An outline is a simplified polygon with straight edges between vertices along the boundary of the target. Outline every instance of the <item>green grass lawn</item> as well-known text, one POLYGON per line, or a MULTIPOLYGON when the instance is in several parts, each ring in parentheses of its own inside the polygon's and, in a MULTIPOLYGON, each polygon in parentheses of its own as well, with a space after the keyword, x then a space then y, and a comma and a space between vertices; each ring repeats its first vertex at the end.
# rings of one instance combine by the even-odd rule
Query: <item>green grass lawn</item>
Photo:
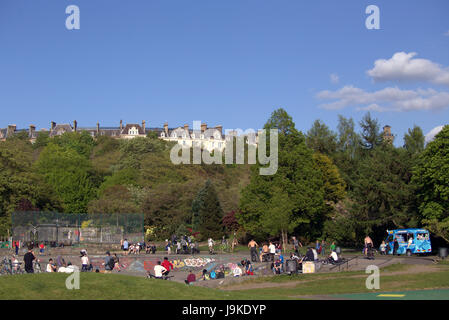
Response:
MULTIPOLYGON (((250 300, 279 299, 293 299, 308 295, 318 295, 374 292, 365 288, 365 280, 368 275, 363 272, 343 272, 339 273, 324 273, 289 276, 274 276, 258 278, 245 282, 248 285, 253 285, 269 283, 269 287, 247 289, 229 290, 215 289, 196 286, 190 286, 172 281, 166 281, 116 274, 80 273, 80 290, 69 290, 64 286, 68 274, 53 273, 31 274, 8 276, 0 276, 0 299, 75 299, 79 300, 118 299, 183 299, 187 300, 200 299, 209 300, 246 299, 250 300)), ((382 269, 380 281, 380 292, 412 290, 435 288, 449 288, 449 268, 447 264, 441 264, 438 271, 425 273, 386 275, 382 276, 382 271, 394 272, 407 270, 408 265, 392 265, 382 269)))
POLYGON ((0 277, 0 299, 33 299, 37 300, 58 299, 94 300, 99 299, 156 299, 188 299, 186 300, 199 299, 209 300, 218 299, 222 300, 231 299, 279 299, 279 297, 267 295, 262 296, 249 293, 231 292, 195 286, 190 286, 172 281, 167 281, 131 276, 114 274, 80 273, 80 290, 68 290, 65 285, 68 274, 56 273, 42 273, 40 274, 30 274, 7 276, 0 277))

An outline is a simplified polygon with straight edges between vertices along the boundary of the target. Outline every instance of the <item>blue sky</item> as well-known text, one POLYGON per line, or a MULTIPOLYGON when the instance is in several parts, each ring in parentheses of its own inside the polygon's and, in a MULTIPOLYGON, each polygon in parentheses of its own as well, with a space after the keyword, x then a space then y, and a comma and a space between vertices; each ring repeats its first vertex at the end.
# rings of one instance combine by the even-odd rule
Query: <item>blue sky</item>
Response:
POLYGON ((449 1, 319 0, 314 1, 298 0, 81 0, 0 0, 0 128, 14 123, 20 128, 33 124, 47 129, 52 121, 70 124, 75 118, 80 126, 95 126, 98 120, 102 126, 118 126, 120 118, 126 123, 137 123, 146 120, 147 126, 162 126, 166 120, 173 127, 200 120, 212 126, 220 124, 227 128, 261 128, 275 108, 283 107, 292 115, 298 129, 307 132, 315 119, 320 119, 335 130, 339 113, 358 122, 369 108, 382 125, 389 124, 397 135, 396 144, 401 145, 404 132, 415 124, 421 126, 425 134, 437 126, 449 123, 449 84, 446 80, 449 63, 449 22, 449 1), (368 30, 365 26, 365 8, 372 3, 380 8, 380 30, 368 30), (66 30, 66 7, 73 4, 80 8, 80 30, 66 30), (374 62, 380 59, 386 59, 374 71, 374 62), (331 74, 337 75, 331 82, 331 74))

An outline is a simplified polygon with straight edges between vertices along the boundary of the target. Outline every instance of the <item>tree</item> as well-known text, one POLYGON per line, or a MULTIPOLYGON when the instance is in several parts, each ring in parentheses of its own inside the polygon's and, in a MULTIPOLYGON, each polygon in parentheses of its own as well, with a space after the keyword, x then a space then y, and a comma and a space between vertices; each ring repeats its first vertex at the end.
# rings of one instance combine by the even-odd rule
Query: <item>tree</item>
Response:
POLYGON ((411 181, 412 173, 411 175, 412 162, 407 152, 401 148, 396 148, 391 145, 386 144, 369 152, 360 162, 358 168, 356 168, 356 182, 353 190, 351 196, 353 203, 350 209, 351 214, 351 218, 354 222, 355 230, 358 241, 362 241, 365 234, 374 234, 374 241, 379 240, 384 237, 386 229, 399 228, 403 228, 411 226, 416 226, 416 207, 414 193, 414 187, 411 181))
POLYGON ((417 186, 417 195, 419 206, 419 211, 422 222, 429 230, 449 242, 449 125, 446 125, 425 148, 413 170, 413 181, 417 186))
POLYGON ((197 210, 198 221, 199 225, 197 230, 193 229, 194 232, 199 231, 202 239, 206 239, 210 237, 215 238, 221 237, 224 233, 224 230, 222 222, 223 216, 223 211, 215 189, 210 180, 207 180, 203 189, 199 191, 199 192, 192 204, 192 211, 197 210))
POLYGON ((17 210, 32 209, 53 210, 59 208, 59 204, 52 192, 52 187, 46 184, 43 180, 33 169, 33 150, 31 144, 27 141, 19 139, 8 139, 4 142, 0 142, 0 235, 6 235, 11 225, 11 213, 17 210))
POLYGON ((421 128, 418 126, 414 125, 413 129, 408 128, 408 134, 407 132, 404 136, 404 147, 411 155, 415 155, 420 153, 424 150, 424 146, 425 138, 421 128))
POLYGON ((106 189, 103 193, 102 197, 93 200, 89 203, 88 208, 88 213, 135 213, 139 211, 139 209, 133 201, 131 194, 127 188, 119 185, 115 185, 106 189))
POLYGON ((87 206, 90 200, 94 198, 97 188, 97 184, 93 177, 91 164, 85 156, 80 154, 75 151, 76 148, 64 148, 55 143, 51 142, 44 149, 40 155, 38 160, 35 165, 38 173, 42 175, 47 183, 52 186, 57 195, 61 199, 64 212, 77 213, 83 213, 87 212, 87 206))
POLYGON ((334 204, 343 199, 344 199, 346 194, 345 189, 346 186, 344 181, 341 177, 338 169, 333 163, 331 159, 325 155, 318 153, 314 153, 313 156, 314 161, 316 170, 320 172, 323 183, 325 201, 330 202, 334 204))
POLYGON ((230 233, 234 231, 237 231, 240 227, 236 217, 236 212, 237 211, 233 210, 229 212, 223 217, 223 218, 222 222, 227 232, 230 233))
POLYGON ((260 163, 253 166, 251 172, 251 181, 242 191, 240 202, 240 211, 237 215, 238 222, 248 233, 259 238, 276 235, 280 235, 282 239, 286 241, 287 233, 296 230, 307 236, 316 233, 323 221, 324 203, 323 184, 318 171, 314 168, 313 151, 306 146, 304 136, 296 128, 291 118, 284 110, 280 109, 273 112, 270 118, 265 125, 264 129, 279 129, 278 171, 275 175, 269 176, 259 175, 260 163), (304 229, 297 229, 304 225, 304 229))
POLYGON ((306 138, 306 142, 307 146, 317 152, 324 154, 329 155, 333 154, 336 150, 337 144, 337 135, 328 128, 323 122, 319 120, 315 120, 315 121, 312 127, 307 133, 306 138))
POLYGON ((361 144, 364 149, 370 150, 375 148, 383 143, 383 139, 382 135, 380 131, 380 127, 377 119, 373 119, 368 111, 360 122, 360 125, 362 129, 362 133, 361 134, 362 140, 361 144))
POLYGON ((355 126, 352 118, 347 119, 339 114, 338 132, 337 152, 332 155, 334 162, 339 169, 340 173, 346 184, 347 191, 353 190, 355 181, 354 170, 358 165, 359 157, 360 159, 361 138, 355 131, 355 126))

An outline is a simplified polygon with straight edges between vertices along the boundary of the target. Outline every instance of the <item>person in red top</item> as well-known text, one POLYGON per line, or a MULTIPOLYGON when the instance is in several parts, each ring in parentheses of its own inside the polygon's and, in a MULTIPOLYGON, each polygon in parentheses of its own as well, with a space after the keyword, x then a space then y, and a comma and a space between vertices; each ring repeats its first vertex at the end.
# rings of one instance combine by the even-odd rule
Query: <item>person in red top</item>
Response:
POLYGON ((161 265, 167 270, 165 274, 166 275, 168 275, 171 269, 172 271, 174 268, 173 264, 169 261, 167 257, 164 257, 164 260, 161 265))
POLYGON ((190 272, 188 276, 187 275, 187 280, 184 281, 186 282, 184 283, 189 284, 196 281, 196 277, 192 270, 190 270, 190 272))

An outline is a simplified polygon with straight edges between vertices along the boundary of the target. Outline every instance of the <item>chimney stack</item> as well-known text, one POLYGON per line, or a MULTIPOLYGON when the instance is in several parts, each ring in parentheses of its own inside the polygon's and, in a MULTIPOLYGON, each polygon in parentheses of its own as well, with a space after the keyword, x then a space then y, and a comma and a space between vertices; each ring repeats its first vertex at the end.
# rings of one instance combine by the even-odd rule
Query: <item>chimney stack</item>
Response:
POLYGON ((120 134, 123 129, 123 122, 124 121, 120 120, 120 134))
POLYGON ((222 134, 222 125, 219 125, 215 127, 220 133, 221 136, 222 134))
POLYGON ((34 125, 30 125, 29 128, 29 136, 30 138, 33 137, 36 127, 34 125))
POLYGON ((185 129, 188 133, 189 129, 189 125, 187 124, 184 125, 184 131, 185 129))
POLYGON ((142 120, 142 127, 144 134, 145 132, 145 124, 146 124, 145 120, 142 120))
POLYGON ((9 137, 13 135, 16 130, 16 126, 15 124, 13 125, 8 125, 7 132, 7 137, 9 137))
POLYGON ((77 122, 75 119, 73 122, 73 128, 76 133, 77 130, 77 122))
POLYGON ((100 133, 100 126, 98 121, 97 124, 96 131, 98 137, 100 133))
POLYGON ((168 135, 168 124, 166 121, 164 124, 164 130, 167 137, 168 135))
POLYGON ((207 129, 207 124, 206 123, 202 123, 201 126, 201 132, 203 132, 204 133, 207 129))
POLYGON ((51 129, 49 130, 53 131, 56 125, 57 124, 53 121, 51 121, 51 129))

